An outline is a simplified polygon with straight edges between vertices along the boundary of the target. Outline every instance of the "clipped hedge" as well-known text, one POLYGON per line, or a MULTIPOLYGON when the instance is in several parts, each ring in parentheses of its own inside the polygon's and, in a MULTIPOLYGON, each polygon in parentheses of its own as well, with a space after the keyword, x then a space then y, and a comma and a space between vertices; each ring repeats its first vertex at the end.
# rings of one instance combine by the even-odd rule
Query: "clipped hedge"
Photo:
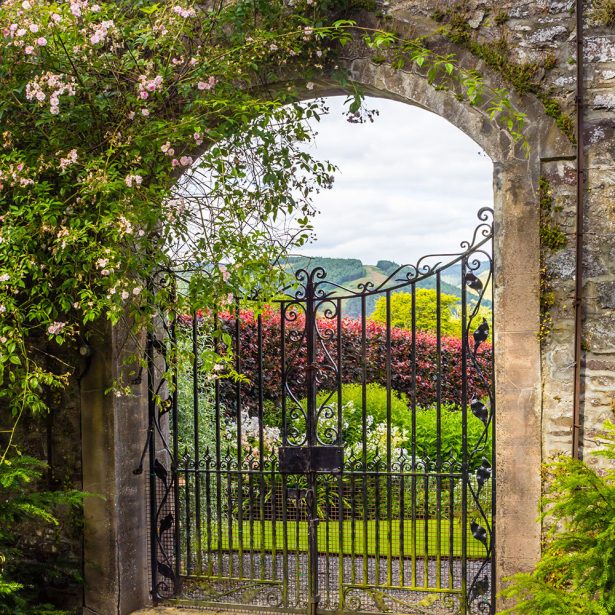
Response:
MULTIPOLYGON (((462 341, 453 337, 441 337, 440 366, 441 379, 438 378, 438 352, 436 335, 417 331, 414 345, 412 332, 395 328, 390 331, 390 381, 392 389, 406 395, 419 406, 429 406, 437 400, 438 379, 442 403, 459 404, 462 400, 462 341)), ((384 325, 370 321, 365 322, 365 338, 362 333, 363 326, 360 320, 345 318, 341 322, 341 365, 342 383, 361 383, 363 378, 369 383, 387 384, 387 333, 384 325)), ((263 398, 278 403, 282 400, 281 319, 279 311, 269 308, 262 315, 263 398)), ((244 310, 240 314, 239 341, 240 353, 240 371, 248 379, 241 384, 241 404, 250 408, 257 406, 259 395, 258 364, 259 352, 257 319, 252 311, 244 310)), ((300 313, 293 321, 287 318, 284 324, 286 375, 290 389, 297 399, 305 398, 306 352, 305 341, 302 336, 305 326, 304 317, 300 313)), ((337 321, 320 317, 318 324, 321 341, 318 345, 317 362, 321 368, 318 375, 320 391, 336 389, 336 371, 334 367, 338 360, 337 321)), ((467 388, 468 399, 485 397, 491 375, 492 346, 484 343, 479 349, 475 359, 468 355, 467 388)), ((224 312, 220 317, 223 330, 231 336, 233 345, 237 347, 235 316, 224 312)), ((222 401, 231 409, 236 402, 236 385, 228 381, 221 386, 222 401)))

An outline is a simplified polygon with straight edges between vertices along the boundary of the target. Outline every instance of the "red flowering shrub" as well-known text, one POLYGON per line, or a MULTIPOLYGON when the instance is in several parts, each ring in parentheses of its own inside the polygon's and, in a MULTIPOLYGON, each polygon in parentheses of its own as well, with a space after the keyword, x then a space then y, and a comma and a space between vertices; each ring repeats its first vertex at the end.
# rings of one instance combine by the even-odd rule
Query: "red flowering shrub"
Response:
MULTIPOLYGON (((387 331, 384 325, 370 321, 365 322, 365 335, 361 321, 348 318, 342 319, 340 340, 338 340, 337 319, 318 318, 319 337, 317 341, 318 391, 335 389, 337 380, 338 347, 341 347, 341 383, 361 383, 365 371, 365 380, 387 386, 387 368, 390 362, 390 380, 392 389, 407 394, 410 401, 416 391, 416 405, 427 406, 436 402, 439 379, 441 401, 460 404, 462 396, 462 341, 453 337, 441 337, 440 362, 441 379, 438 378, 438 352, 436 335, 430 333, 417 331, 415 348, 411 331, 395 328, 390 331, 390 354, 387 353, 387 331)), ((290 391, 299 400, 306 396, 305 380, 307 363, 304 315, 298 314, 294 317, 287 313, 283 324, 280 312, 270 309, 261 316, 263 342, 259 345, 258 322, 252 311, 242 310, 239 321, 239 371, 249 379, 240 385, 242 406, 255 407, 259 398, 259 354, 262 365, 263 399, 279 402, 282 397, 283 352, 286 378, 290 391), (285 331, 283 348, 281 338, 282 323, 285 331)), ((475 359, 470 352, 467 358, 467 389, 468 399, 485 396, 491 376, 492 348, 490 344, 482 344, 475 359)), ((237 351, 236 321, 233 315, 226 313, 220 316, 223 328, 230 336, 237 351)), ((237 392, 235 384, 230 381, 221 386, 222 397, 229 408, 234 405, 237 392)))

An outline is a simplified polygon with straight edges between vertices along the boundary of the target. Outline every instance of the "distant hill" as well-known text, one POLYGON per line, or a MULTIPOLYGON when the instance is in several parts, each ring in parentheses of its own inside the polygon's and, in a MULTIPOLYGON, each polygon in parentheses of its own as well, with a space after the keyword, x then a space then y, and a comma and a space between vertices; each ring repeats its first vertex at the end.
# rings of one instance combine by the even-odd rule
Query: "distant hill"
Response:
POLYGON ((365 269, 361 261, 357 259, 343 259, 319 257, 290 256, 287 260, 286 268, 292 272, 302 269, 310 271, 318 267, 324 268, 327 273, 327 279, 337 284, 343 284, 361 277, 365 274, 365 269))
MULTIPOLYGON (((300 269, 309 271, 321 266, 327 273, 326 280, 352 290, 358 290, 360 284, 371 283, 376 287, 383 283, 400 266, 393 261, 383 260, 378 261, 376 265, 365 265, 358 259, 293 256, 288 258, 286 265, 287 270, 292 273, 300 269)), ((441 292, 461 298, 461 266, 458 262, 441 273, 441 292)), ((353 317, 358 317, 361 313, 361 299, 357 298, 344 301, 344 314, 353 317)), ((416 288, 436 289, 436 277, 432 276, 418 283, 416 288)), ((371 315, 379 295, 366 297, 366 314, 371 315)), ((484 282, 488 275, 488 263, 483 263, 474 273, 484 282)), ((386 286, 394 286, 402 281, 407 270, 401 270, 399 276, 395 276, 391 283, 386 286)), ((482 303, 486 307, 491 307, 490 295, 491 291, 490 286, 482 303)), ((398 292, 408 291, 410 288, 400 288, 398 292)))

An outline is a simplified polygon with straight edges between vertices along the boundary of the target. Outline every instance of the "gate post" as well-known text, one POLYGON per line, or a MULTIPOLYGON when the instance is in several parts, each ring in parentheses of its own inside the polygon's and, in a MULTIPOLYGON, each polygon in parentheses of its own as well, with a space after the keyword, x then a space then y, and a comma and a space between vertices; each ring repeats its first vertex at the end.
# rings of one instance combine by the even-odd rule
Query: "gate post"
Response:
POLYGON ((107 322, 100 322, 98 334, 92 343, 93 352, 90 365, 81 380, 81 405, 83 490, 96 495, 86 498, 84 505, 84 615, 126 615, 150 603, 148 575, 146 473, 137 476, 133 471, 138 463, 147 434, 147 379, 127 375, 135 367, 126 368, 123 364, 124 359, 143 349, 143 336, 132 332, 128 324, 113 326, 107 322), (131 395, 119 397, 104 392, 123 374, 125 382, 133 382, 131 395))
POLYGON ((531 570, 541 555, 541 526, 537 521, 541 487, 540 467, 542 460, 541 433, 541 364, 539 332, 540 269, 538 180, 540 164, 535 156, 529 160, 516 160, 494 164, 495 222, 494 244, 495 272, 494 290, 496 391, 497 402, 496 423, 496 481, 497 497, 496 520, 496 554, 497 582, 514 573, 531 570))

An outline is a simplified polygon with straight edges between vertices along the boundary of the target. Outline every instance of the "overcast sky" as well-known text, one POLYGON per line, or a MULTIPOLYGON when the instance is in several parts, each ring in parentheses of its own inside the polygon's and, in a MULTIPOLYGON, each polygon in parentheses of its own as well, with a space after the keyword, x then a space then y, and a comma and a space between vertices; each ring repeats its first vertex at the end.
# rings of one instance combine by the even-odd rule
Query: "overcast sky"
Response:
POLYGON ((380 113, 373 124, 351 124, 342 115, 342 97, 329 99, 331 112, 318 123, 315 147, 317 156, 331 161, 339 167, 334 186, 316 197, 316 204, 321 213, 314 220, 317 242, 301 248, 301 255, 358 258, 366 264, 374 264, 382 258, 402 263, 413 262, 424 254, 456 251, 461 241, 469 239, 476 224, 476 213, 481 207, 492 206, 492 162, 476 143, 445 120, 427 111, 398 102, 381 99, 368 99, 366 106, 379 109, 380 113))

